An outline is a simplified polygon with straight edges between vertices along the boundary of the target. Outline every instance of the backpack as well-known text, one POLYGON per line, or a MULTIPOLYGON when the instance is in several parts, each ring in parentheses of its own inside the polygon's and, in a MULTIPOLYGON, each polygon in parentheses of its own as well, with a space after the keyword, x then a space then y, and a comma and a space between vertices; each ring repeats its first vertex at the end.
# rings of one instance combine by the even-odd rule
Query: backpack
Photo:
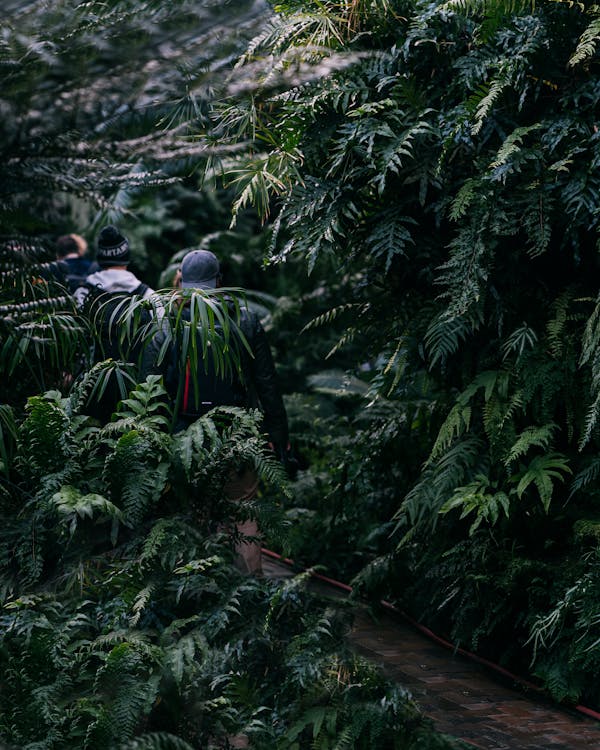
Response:
MULTIPOLYGON (((185 371, 181 373, 180 346, 174 344, 171 348, 171 362, 167 370, 166 381, 167 390, 175 400, 180 389, 178 415, 188 421, 193 421, 217 406, 236 406, 241 407, 246 405, 248 396, 242 373, 234 365, 225 372, 219 372, 216 365, 212 347, 207 348, 206 357, 203 357, 202 347, 198 347, 196 367, 192 368, 189 358, 186 362, 185 371)), ((222 334, 222 327, 216 322, 215 329, 217 336, 222 334)))
MULTIPOLYGON (((131 292, 120 291, 114 292, 105 292, 102 288, 87 282, 82 286, 88 290, 83 305, 83 311, 96 327, 98 345, 95 349, 94 361, 98 362, 106 359, 136 361, 140 353, 140 343, 136 345, 126 341, 120 342, 119 317, 119 308, 123 308, 125 302, 132 297, 143 297, 149 287, 146 283, 141 283, 131 292)), ((150 321, 150 311, 143 310, 141 316, 141 325, 150 321)))
MULTIPOLYGON (((105 292, 101 288, 86 282, 83 286, 89 291, 84 300, 82 309, 97 330, 96 344, 93 349, 92 358, 94 364, 109 359, 135 362, 141 357, 142 341, 120 343, 119 338, 119 306, 134 296, 143 297, 149 286, 141 282, 131 293, 122 291, 116 292, 105 292)), ((86 413, 104 423, 108 422, 122 397, 118 380, 113 373, 105 383, 103 393, 87 404, 86 413)), ((142 325, 151 319, 150 311, 143 310, 140 321, 142 325)))
POLYGON ((68 289, 71 294, 74 294, 77 289, 86 285, 86 277, 100 269, 97 263, 91 261, 85 258, 64 258, 57 261, 57 265, 62 281, 68 289))

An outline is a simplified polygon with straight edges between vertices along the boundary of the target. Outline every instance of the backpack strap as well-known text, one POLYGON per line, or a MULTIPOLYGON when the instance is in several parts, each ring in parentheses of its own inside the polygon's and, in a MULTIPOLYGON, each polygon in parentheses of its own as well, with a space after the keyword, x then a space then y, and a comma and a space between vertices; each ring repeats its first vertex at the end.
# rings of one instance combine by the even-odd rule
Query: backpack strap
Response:
POLYGON ((103 290, 99 287, 85 280, 80 286, 79 288, 86 290, 86 294, 82 301, 83 306, 87 305, 88 307, 96 300, 101 296, 103 290))
POLYGON ((123 290, 119 290, 111 292, 106 291, 101 287, 91 283, 87 279, 84 283, 79 285, 87 290, 88 294, 86 297, 91 301, 101 297, 107 299, 112 298, 132 296, 138 296, 143 297, 149 288, 147 284, 141 282, 133 291, 129 292, 123 290))
POLYGON ((190 374, 190 363, 189 358, 186 363, 186 368, 184 386, 182 410, 183 413, 187 413, 189 401, 190 374))

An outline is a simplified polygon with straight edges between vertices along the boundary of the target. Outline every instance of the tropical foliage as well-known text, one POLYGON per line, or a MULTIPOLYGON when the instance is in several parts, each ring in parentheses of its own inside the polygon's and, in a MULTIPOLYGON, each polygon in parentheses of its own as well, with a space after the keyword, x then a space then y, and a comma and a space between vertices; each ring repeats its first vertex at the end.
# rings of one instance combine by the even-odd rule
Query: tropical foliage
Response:
POLYGON ((231 565, 236 534, 228 530, 236 518, 258 517, 263 528, 273 528, 278 512, 265 501, 231 505, 222 494, 227 477, 242 464, 252 466, 265 480, 282 484, 282 468, 264 453, 257 414, 228 407, 201 418, 184 432, 171 436, 164 408, 164 389, 152 376, 132 391, 108 425, 97 426, 81 412, 81 387, 66 399, 54 390, 29 399, 26 417, 20 422, 8 408, 3 413, 3 457, 1 509, 4 532, 0 550, 2 608, 0 650, 3 686, 0 696, 0 738, 6 748, 225 748, 244 735, 256 748, 365 747, 449 749, 458 745, 433 734, 403 690, 386 682, 376 670, 345 650, 342 639, 349 623, 349 611, 317 601, 306 592, 306 575, 280 584, 245 578, 231 565))
POLYGON ((243 543, 234 521, 256 517, 262 530, 284 540, 290 525, 282 518, 281 498, 290 492, 281 467, 266 450, 258 413, 223 407, 179 433, 172 434, 174 412, 158 377, 140 381, 138 352, 159 325, 191 347, 216 347, 221 369, 236 367, 235 324, 215 338, 223 294, 189 293, 193 325, 182 324, 180 292, 166 293, 148 303, 123 303, 109 314, 120 321, 119 359, 101 361, 102 311, 76 310, 53 266, 53 236, 76 229, 91 236, 101 220, 122 218, 131 241, 135 268, 157 273, 175 247, 193 245, 210 229, 205 245, 216 241, 233 278, 245 261, 262 256, 263 239, 253 237, 254 224, 239 210, 236 232, 221 231, 225 214, 220 193, 191 194, 198 159, 219 153, 218 145, 194 137, 207 117, 207 101, 241 38, 266 15, 261 4, 237 3, 234 33, 228 6, 184 0, 172 3, 115 1, 99 3, 8 2, 0 57, 3 166, 1 170, 0 307, 0 515, 4 529, 0 545, 0 744, 7 748, 226 748, 243 745, 282 750, 343 747, 448 750, 461 744, 435 734, 405 691, 348 650, 343 639, 352 618, 351 608, 314 598, 306 589, 307 575, 281 583, 245 578, 235 569, 235 547, 243 543), (239 467, 253 468, 264 484, 258 500, 233 505, 224 486, 239 467), (95 412, 112 378, 117 381, 120 400, 99 420, 95 412), (205 337, 193 338, 194 322, 204 323, 205 337))
POLYGON ((130 210, 134 196, 145 186, 167 183, 192 169, 205 145, 191 138, 192 129, 204 120, 212 85, 223 77, 217 73, 247 34, 256 26, 264 8, 260 3, 238 2, 236 30, 227 25, 227 9, 217 4, 178 0, 168 3, 125 0, 80 3, 56 2, 51 5, 41 1, 12 4, 5 19, 1 56, 2 126, 1 215, 3 231, 37 234, 87 229, 96 218, 130 210))
POLYGON ((316 393, 339 393, 335 405, 316 395, 299 410, 333 426, 326 438, 306 437, 314 461, 293 516, 308 519, 308 535, 299 534, 297 555, 323 557, 332 546, 327 534, 315 535, 315 525, 341 529, 331 564, 348 573, 369 562, 358 582, 394 596, 461 642, 525 669, 529 662, 556 696, 599 702, 595 666, 598 600, 588 581, 596 558, 598 443, 598 124, 598 20, 595 7, 567 3, 437 2, 312 3, 281 2, 269 27, 251 43, 235 74, 258 79, 250 94, 223 100, 215 110, 214 135, 247 150, 210 167, 240 190, 234 211, 252 203, 265 215, 275 215, 270 255, 275 262, 301 257, 325 294, 305 301, 315 318, 306 336, 318 338, 320 328, 340 333, 329 354, 348 374, 314 379, 316 393), (345 553, 340 546, 348 529, 353 531, 345 553))
POLYGON ((203 156, 207 145, 195 142, 192 134, 205 119, 212 86, 224 78, 220 70, 258 24, 265 8, 258 2, 239 3, 236 30, 227 25, 227 11, 218 5, 178 0, 170 4, 115 0, 85 3, 10 2, 5 10, 0 57, 0 156, 0 278, 1 369, 10 376, 10 385, 4 380, 1 402, 22 403, 26 395, 60 386, 66 374, 81 370, 83 323, 73 318, 73 303, 56 284, 51 265, 56 235, 77 231, 92 238, 101 222, 127 217, 134 268, 155 273, 162 268, 170 252, 153 253, 154 247, 171 242, 176 231, 191 245, 197 237, 188 235, 180 214, 184 213, 193 227, 213 221, 216 211, 205 197, 203 216, 183 183, 203 156), (150 205, 147 189, 160 186, 166 191, 150 205))

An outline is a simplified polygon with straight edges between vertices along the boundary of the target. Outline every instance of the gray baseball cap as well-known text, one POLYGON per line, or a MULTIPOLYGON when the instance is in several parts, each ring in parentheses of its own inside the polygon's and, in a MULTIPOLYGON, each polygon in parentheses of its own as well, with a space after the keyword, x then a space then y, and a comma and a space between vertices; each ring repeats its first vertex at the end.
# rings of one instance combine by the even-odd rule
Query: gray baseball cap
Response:
POLYGON ((183 288, 189 288, 210 289, 216 287, 220 273, 220 265, 218 260, 212 252, 205 250, 191 250, 183 259, 181 265, 181 284, 183 288))

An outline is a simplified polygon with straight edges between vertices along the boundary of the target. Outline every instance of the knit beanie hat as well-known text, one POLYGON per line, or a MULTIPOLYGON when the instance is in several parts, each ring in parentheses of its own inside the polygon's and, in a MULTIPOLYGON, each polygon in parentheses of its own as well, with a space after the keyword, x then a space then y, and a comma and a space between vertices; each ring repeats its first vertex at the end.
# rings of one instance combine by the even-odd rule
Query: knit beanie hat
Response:
POLYGON ((98 263, 102 268, 106 268, 114 266, 127 265, 130 260, 129 244, 127 238, 122 235, 114 225, 108 225, 101 230, 98 237, 96 258, 98 263))

